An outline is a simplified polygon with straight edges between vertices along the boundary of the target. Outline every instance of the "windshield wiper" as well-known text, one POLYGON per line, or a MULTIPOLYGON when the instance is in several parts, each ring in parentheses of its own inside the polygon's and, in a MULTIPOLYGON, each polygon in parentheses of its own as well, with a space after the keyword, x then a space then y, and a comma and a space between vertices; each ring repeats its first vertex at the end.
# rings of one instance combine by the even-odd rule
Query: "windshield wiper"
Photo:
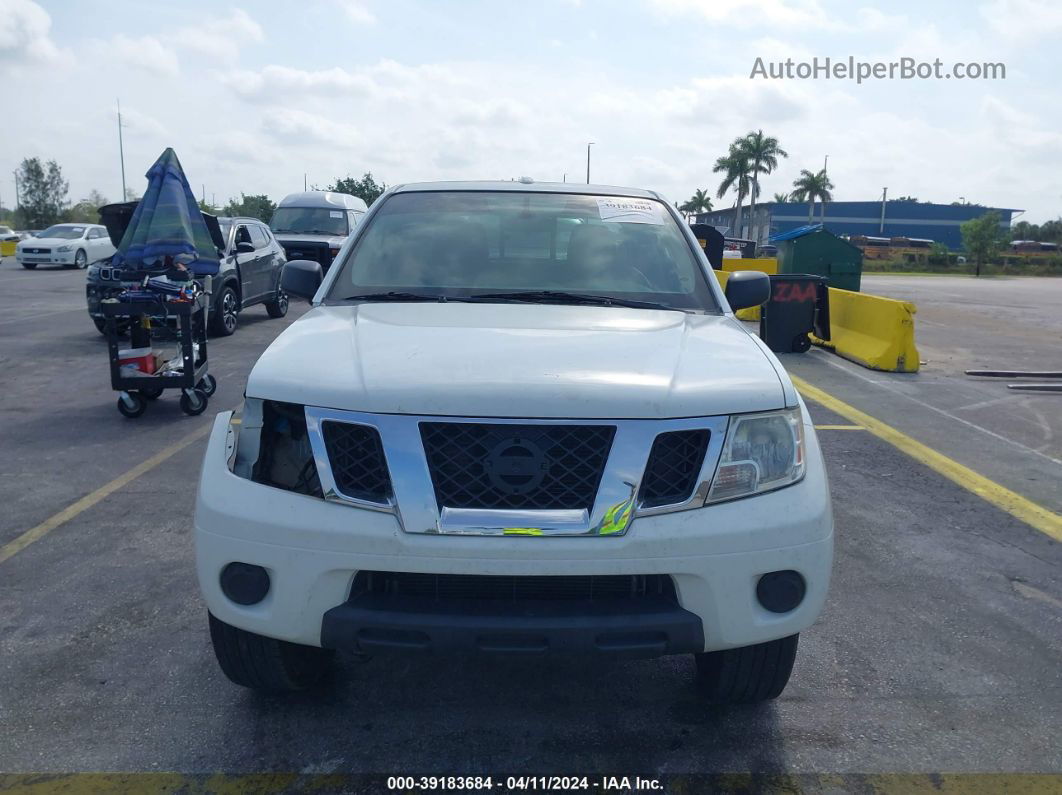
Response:
POLYGON ((609 296, 548 290, 521 291, 480 294, 472 297, 476 300, 493 300, 535 303, 552 303, 609 306, 616 306, 630 308, 657 309, 672 311, 685 311, 680 309, 659 303, 617 298, 609 296))
POLYGON ((453 298, 443 295, 420 294, 408 292, 391 291, 378 293, 358 294, 345 297, 339 300, 348 301, 382 302, 386 301, 405 302, 423 301, 428 302, 446 302, 452 300, 468 300, 460 298, 453 298))

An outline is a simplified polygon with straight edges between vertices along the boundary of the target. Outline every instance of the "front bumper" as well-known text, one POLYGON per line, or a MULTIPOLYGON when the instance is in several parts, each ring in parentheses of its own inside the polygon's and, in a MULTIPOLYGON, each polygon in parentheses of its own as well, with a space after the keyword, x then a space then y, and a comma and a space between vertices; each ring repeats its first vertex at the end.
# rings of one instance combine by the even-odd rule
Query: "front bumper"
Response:
POLYGON ((53 250, 47 254, 31 254, 19 252, 16 255, 16 260, 20 265, 24 263, 43 264, 74 265, 76 254, 75 250, 60 253, 53 250))
POLYGON ((694 510, 636 518, 625 535, 617 537, 521 537, 447 536, 404 533, 393 515, 354 508, 259 485, 231 474, 225 463, 228 412, 217 416, 203 465, 195 517, 197 573, 207 607, 220 620, 258 634, 307 645, 361 649, 393 647, 503 651, 506 644, 527 647, 529 638, 543 638, 548 649, 666 653, 723 649, 768 641, 797 633, 814 623, 824 603, 832 564, 833 530, 828 488, 814 431, 808 428, 808 475, 799 483, 768 494, 694 510), (464 605, 460 610, 376 600, 350 594, 356 574, 361 570, 466 575, 549 576, 667 575, 673 580, 677 606, 649 602, 612 612, 575 603, 531 614, 464 605), (236 561, 263 566, 270 575, 271 588, 263 601, 251 606, 236 605, 221 592, 219 577, 226 564, 236 561), (761 574, 790 569, 801 573, 808 587, 802 603, 786 614, 771 613, 759 604, 754 593, 761 574))

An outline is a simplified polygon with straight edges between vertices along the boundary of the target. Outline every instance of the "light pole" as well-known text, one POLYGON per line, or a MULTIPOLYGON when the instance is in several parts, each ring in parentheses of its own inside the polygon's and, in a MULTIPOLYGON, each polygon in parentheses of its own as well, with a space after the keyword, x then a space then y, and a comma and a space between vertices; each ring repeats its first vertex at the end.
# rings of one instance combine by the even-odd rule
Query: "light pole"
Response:
POLYGON ((586 179, 586 183, 589 184, 590 182, 590 148, 596 142, 588 142, 587 147, 587 156, 586 179))
POLYGON ((881 216, 879 230, 879 234, 883 235, 884 229, 886 205, 887 187, 883 187, 883 191, 881 203, 881 216))
POLYGON ((120 99, 116 98, 119 142, 121 167, 122 187, 122 203, 127 200, 125 171, 124 166, 124 149, 122 133, 122 122, 120 108, 120 99))

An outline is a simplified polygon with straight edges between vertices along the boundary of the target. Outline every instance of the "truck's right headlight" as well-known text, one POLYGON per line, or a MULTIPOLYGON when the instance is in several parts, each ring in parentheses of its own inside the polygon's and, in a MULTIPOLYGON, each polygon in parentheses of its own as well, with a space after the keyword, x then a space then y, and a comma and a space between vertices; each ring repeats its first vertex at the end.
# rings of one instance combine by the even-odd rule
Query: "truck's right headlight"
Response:
POLYGON ((307 432, 304 406, 246 397, 242 408, 230 421, 230 443, 229 460, 232 473, 261 484, 311 496, 322 496, 317 470, 307 432))
POLYGON ((719 465, 707 499, 708 503, 744 497, 787 486, 802 479, 806 468, 805 443, 801 410, 797 408, 761 414, 736 415, 731 418, 719 465))

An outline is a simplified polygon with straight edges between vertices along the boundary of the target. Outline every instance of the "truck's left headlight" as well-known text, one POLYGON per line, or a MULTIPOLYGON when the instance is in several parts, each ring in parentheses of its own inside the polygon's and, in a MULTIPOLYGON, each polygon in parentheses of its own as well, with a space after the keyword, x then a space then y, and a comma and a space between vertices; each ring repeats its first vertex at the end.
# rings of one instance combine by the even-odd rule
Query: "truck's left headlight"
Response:
POLYGON ((720 460, 707 500, 709 503, 749 496, 787 486, 802 479, 806 468, 805 442, 802 416, 799 408, 775 412, 732 416, 720 460))

